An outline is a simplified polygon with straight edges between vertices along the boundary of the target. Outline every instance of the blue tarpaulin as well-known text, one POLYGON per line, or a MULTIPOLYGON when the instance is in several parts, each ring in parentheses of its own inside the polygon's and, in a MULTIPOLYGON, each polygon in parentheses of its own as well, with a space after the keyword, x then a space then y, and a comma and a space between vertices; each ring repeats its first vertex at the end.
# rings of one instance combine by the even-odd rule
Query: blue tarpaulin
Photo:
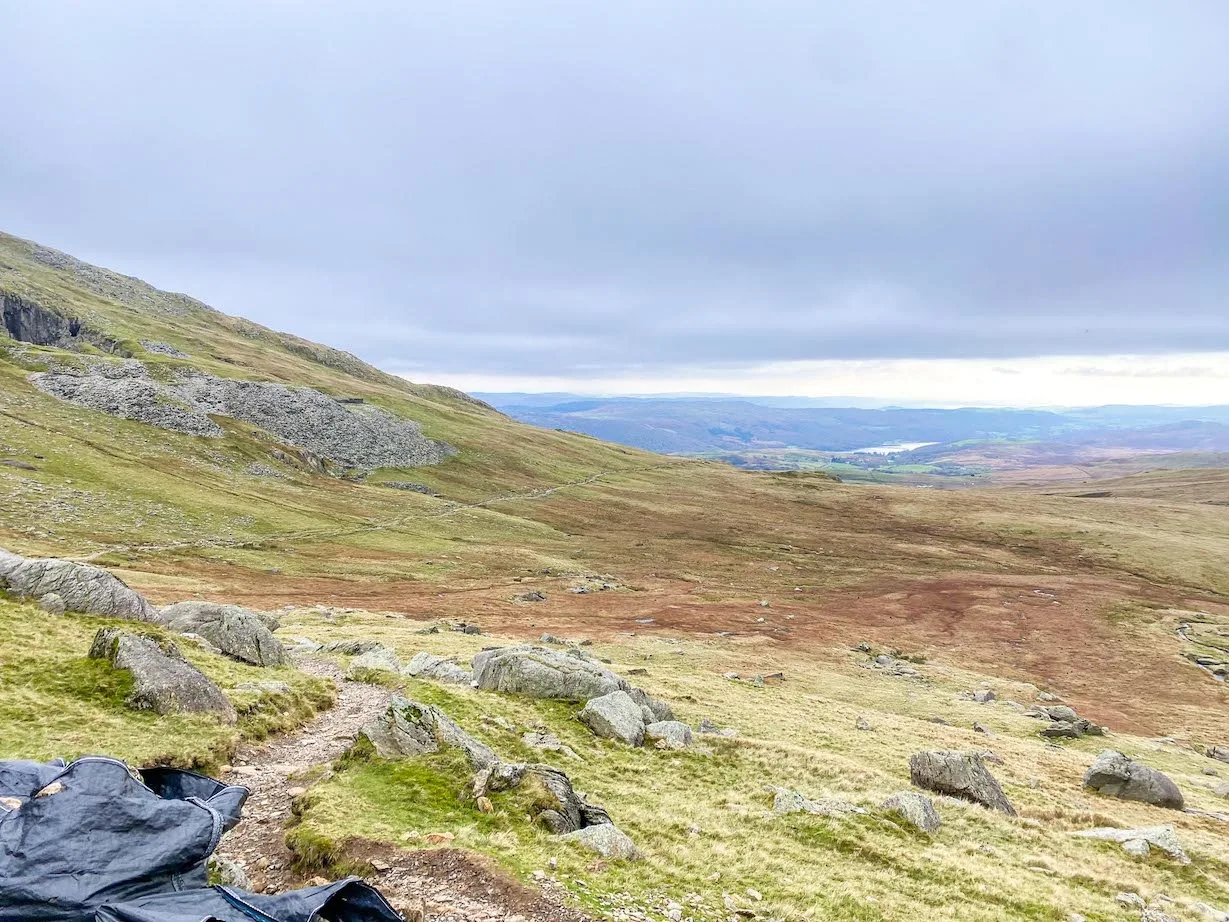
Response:
POLYGON ((402 922, 402 918, 376 890, 357 878, 283 894, 253 894, 232 887, 208 886, 205 865, 224 833, 239 822, 248 790, 187 771, 159 768, 135 772, 118 759, 86 756, 67 765, 61 762, 0 761, 0 922, 318 922, 402 922))

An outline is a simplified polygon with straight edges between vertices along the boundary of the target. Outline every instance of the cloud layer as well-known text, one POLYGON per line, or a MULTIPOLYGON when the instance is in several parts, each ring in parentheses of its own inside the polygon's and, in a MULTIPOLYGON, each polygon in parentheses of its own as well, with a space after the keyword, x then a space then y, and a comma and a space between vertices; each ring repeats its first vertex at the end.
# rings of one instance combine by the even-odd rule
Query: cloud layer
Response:
POLYGON ((0 211, 5 229, 192 293, 225 310, 332 343, 423 378, 435 373, 598 379, 832 359, 983 358, 1229 350, 1229 67, 1223 53, 1229 6, 1218 2, 1033 4, 987 0, 941 3, 532 2, 69 4, 51 0, 9 7, 0 39, 7 94, 0 130, 0 211))

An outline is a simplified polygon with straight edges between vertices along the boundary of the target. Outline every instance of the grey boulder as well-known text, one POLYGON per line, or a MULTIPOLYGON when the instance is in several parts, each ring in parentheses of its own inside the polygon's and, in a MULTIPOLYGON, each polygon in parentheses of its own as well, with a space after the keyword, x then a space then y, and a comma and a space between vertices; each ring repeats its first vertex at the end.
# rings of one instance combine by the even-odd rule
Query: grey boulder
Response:
POLYGON ((1074 832, 1076 836, 1120 843, 1129 853, 1142 857, 1149 853, 1150 847, 1158 849, 1181 864, 1188 864, 1190 859, 1178 840, 1174 827, 1169 825, 1129 829, 1107 828, 1097 828, 1074 832), (1142 849, 1139 843, 1143 843, 1142 849))
POLYGON ((666 702, 653 698, 639 688, 630 688, 628 693, 635 702, 640 706, 644 722, 648 724, 656 722, 675 721, 675 715, 670 705, 666 702))
POLYGON ((144 597, 130 588, 119 578, 99 567, 53 558, 26 558, 0 549, 0 589, 7 590, 20 598, 42 599, 53 594, 58 596, 65 610, 133 621, 154 622, 158 620, 158 612, 144 597))
POLYGON ((524 695, 531 697, 569 701, 585 701, 617 691, 627 691, 631 689, 627 681, 598 665, 580 657, 531 645, 517 645, 483 651, 472 659, 473 677, 478 689, 524 695))
POLYGON ((645 725, 642 709, 626 691, 617 690, 605 695, 589 699, 577 718, 599 737, 616 739, 634 746, 642 745, 645 735, 645 725))
POLYGON ((403 674, 411 677, 455 684, 469 684, 472 680, 472 674, 451 660, 426 652, 418 652, 402 670, 403 674))
POLYGON ((977 803, 1015 817, 1017 813, 1004 794, 998 782, 985 767, 980 754, 971 752, 941 751, 928 751, 914 754, 909 761, 911 782, 918 787, 977 803))
POLYGON ((882 808, 897 815, 906 822, 918 829, 929 834, 935 833, 941 825, 942 820, 932 801, 929 797, 913 791, 902 791, 888 798, 881 804, 882 808))
POLYGON ((1205 751, 1207 757, 1223 762, 1229 763, 1229 746, 1208 746, 1205 751))
POLYGON ((253 612, 239 606, 200 601, 187 601, 168 606, 162 610, 162 618, 170 629, 181 634, 191 633, 203 638, 226 655, 238 660, 260 666, 278 666, 288 663, 287 656, 280 642, 272 633, 265 620, 253 612))
POLYGON ((1161 807, 1181 810, 1184 806, 1184 798, 1177 786, 1170 778, 1159 771, 1143 765, 1114 750, 1104 750, 1085 774, 1083 780, 1084 787, 1109 796, 1146 803, 1161 807))
POLYGON ((840 817, 852 814, 866 814, 865 809, 849 802, 833 798, 823 798, 819 800, 810 800, 797 791, 767 784, 764 788, 774 796, 772 810, 774 814, 783 815, 802 813, 831 817, 840 817))
POLYGON ((561 839, 575 843, 587 850, 595 853, 606 859, 635 861, 643 856, 632 840, 624 833, 612 824, 608 823, 583 828, 563 835, 561 839))
POLYGON ((352 656, 358 656, 385 646, 378 641, 366 639, 345 639, 326 643, 323 647, 323 652, 352 656))
POLYGON ((401 668, 401 664, 394 651, 384 646, 378 646, 354 658, 347 669, 346 678, 355 681, 365 681, 374 673, 383 673, 392 676, 399 675, 401 668))
POLYGON ((133 691, 128 700, 129 707, 150 710, 161 715, 181 712, 214 714, 224 723, 235 724, 237 717, 234 707, 217 685, 186 660, 175 644, 110 628, 102 628, 96 634, 89 652, 89 658, 108 660, 114 668, 129 671, 133 680, 133 691))
POLYGON ((688 725, 679 721, 667 720, 650 723, 645 726, 644 735, 646 740, 660 744, 662 748, 671 749, 682 749, 690 746, 693 740, 692 730, 688 725))
POLYGON ((469 735, 440 709, 434 706, 411 701, 400 695, 395 695, 381 715, 360 729, 359 738, 369 741, 378 756, 390 760, 429 754, 448 747, 462 749, 473 768, 480 769, 493 765, 498 759, 492 749, 469 735))
POLYGON ((602 807, 589 803, 583 793, 575 791, 567 775, 560 770, 544 764, 511 763, 495 762, 478 771, 473 780, 472 794, 476 798, 491 793, 520 787, 528 782, 536 785, 541 796, 535 797, 530 808, 535 821, 555 834, 560 835, 593 826, 609 824, 612 820, 602 807))

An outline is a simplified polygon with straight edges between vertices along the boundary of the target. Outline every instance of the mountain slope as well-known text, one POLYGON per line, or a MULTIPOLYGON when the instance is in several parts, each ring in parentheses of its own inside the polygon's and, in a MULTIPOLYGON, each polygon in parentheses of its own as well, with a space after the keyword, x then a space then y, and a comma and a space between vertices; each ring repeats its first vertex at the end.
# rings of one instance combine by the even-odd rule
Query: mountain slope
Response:
MULTIPOLYGON (((0 242, 0 291, 21 340, 0 336, 0 545, 25 554, 86 558, 108 567, 159 603, 199 597, 282 613, 281 636, 384 641, 405 661, 419 651, 466 658, 485 646, 553 636, 592 639, 592 652, 672 703, 691 724, 708 717, 742 732, 686 752, 634 749, 593 737, 575 718, 575 708, 398 677, 409 695, 436 705, 508 758, 539 759, 519 731, 545 727, 581 756, 565 767, 636 839, 647 856, 638 864, 598 862, 526 823, 520 800, 497 797, 489 815, 456 798, 470 771, 449 754, 400 764, 353 754, 311 783, 288 840, 305 872, 339 874, 379 856, 393 866, 448 834, 528 881, 557 858, 557 892, 602 918, 667 918, 674 901, 698 922, 727 918, 726 892, 746 914, 792 920, 937 918, 1039 920, 1124 917, 1113 897, 1125 888, 1229 904, 1229 862, 1206 747, 1229 742, 1226 689, 1185 655, 1219 648, 1229 627, 1229 520, 1222 507, 1151 489, 1096 499, 996 490, 949 492, 852 486, 822 475, 752 472, 649 453, 521 424, 454 391, 398 380, 343 354, 264 329, 10 237, 0 242), (879 804, 908 785, 912 751, 990 747, 1005 763, 992 766, 1022 818, 941 802, 945 826, 934 838, 904 828, 879 804), (306 451, 278 421, 283 399, 325 413, 322 394, 332 399, 324 419, 379 410, 452 450, 415 467, 377 467, 306 451), (1115 802, 1080 789, 1081 773, 1106 743, 1173 774, 1199 815, 1115 802), (39 386, 45 373, 138 383, 146 412, 199 413, 212 428, 197 436, 61 399, 39 386), (968 695, 981 686, 1024 704, 1054 693, 1113 734, 1050 745, 1007 700, 983 706, 968 695), (1070 836, 1079 827, 1172 823, 1194 857, 1190 866, 1133 858, 1115 845, 1070 836), (774 816, 765 783, 858 803, 864 814, 774 816), (877 669, 860 645, 908 654, 912 674, 877 669), (483 636, 438 629, 449 622, 481 625, 483 636), (232 390, 262 396, 247 407, 232 406, 232 390)), ((165 719, 125 709, 123 682, 83 656, 98 621, 0 600, 0 757, 71 756, 104 744, 118 756, 214 766, 233 753, 234 734, 200 719, 165 719)), ((243 732, 255 735, 300 721, 329 697, 319 681, 287 667, 293 702, 271 712, 250 689, 243 732)), ((194 648, 190 657, 231 692, 260 680, 222 657, 194 648)))

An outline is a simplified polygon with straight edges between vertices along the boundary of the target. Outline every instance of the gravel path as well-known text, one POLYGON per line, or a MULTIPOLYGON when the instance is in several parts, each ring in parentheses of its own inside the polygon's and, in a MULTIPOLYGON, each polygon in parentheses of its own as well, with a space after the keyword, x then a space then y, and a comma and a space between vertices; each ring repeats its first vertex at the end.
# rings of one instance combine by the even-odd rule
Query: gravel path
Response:
MULTIPOLYGON (((300 782, 291 779, 315 766, 328 765, 344 752, 362 726, 383 709, 391 693, 381 686, 344 681, 335 663, 316 657, 296 658, 296 665, 305 672, 337 681, 339 693, 335 706, 292 734, 239 749, 227 780, 248 787, 252 793, 244 809, 243 821, 224 837, 217 854, 238 863, 247 871, 253 891, 278 892, 310 884, 291 867, 291 855, 283 840, 294 797, 304 792, 300 782)), ((356 847, 356 853, 381 871, 371 880, 408 919, 429 919, 433 922, 588 922, 588 916, 555 903, 547 894, 530 889, 503 874, 481 858, 456 849, 405 851, 373 843, 356 847)))

